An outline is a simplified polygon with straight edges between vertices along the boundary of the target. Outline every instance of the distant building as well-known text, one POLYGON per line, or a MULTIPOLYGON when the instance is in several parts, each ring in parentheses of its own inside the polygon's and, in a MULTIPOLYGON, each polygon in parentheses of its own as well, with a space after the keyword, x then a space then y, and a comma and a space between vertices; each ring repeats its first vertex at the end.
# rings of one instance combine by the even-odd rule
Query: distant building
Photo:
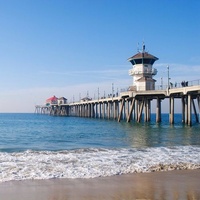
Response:
POLYGON ((67 99, 64 97, 59 97, 61 98, 57 98, 59 99, 57 100, 59 105, 62 104, 67 104, 67 99))
POLYGON ((85 102, 93 100, 91 99, 93 98, 85 97, 81 99, 81 102, 85 102))
POLYGON ((159 59, 145 51, 145 47, 143 44, 143 48, 142 52, 140 52, 133 56, 128 59, 131 63, 133 68, 129 70, 129 75, 132 76, 133 76, 133 84, 134 85, 130 86, 129 90, 141 91, 150 90, 155 90, 155 84, 156 80, 152 78, 154 77, 153 76, 157 74, 157 69, 156 69, 152 67, 155 61, 159 59))
POLYGON ((58 98, 55 96, 53 96, 49 98, 46 100, 46 105, 48 106, 49 105, 58 104, 58 98))

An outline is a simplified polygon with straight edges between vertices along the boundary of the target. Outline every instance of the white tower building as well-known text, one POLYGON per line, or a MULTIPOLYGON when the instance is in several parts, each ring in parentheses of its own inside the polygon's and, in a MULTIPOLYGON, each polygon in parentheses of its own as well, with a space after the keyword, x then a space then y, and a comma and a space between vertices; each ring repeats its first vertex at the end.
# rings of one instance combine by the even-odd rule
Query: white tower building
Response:
POLYGON ((155 84, 156 80, 153 79, 153 76, 157 74, 157 69, 156 69, 152 67, 155 61, 159 59, 145 51, 145 45, 143 45, 142 53, 141 51, 127 60, 131 62, 133 68, 129 70, 129 75, 132 76, 133 76, 133 86, 130 87, 130 90, 139 91, 151 90, 155 90, 155 84))

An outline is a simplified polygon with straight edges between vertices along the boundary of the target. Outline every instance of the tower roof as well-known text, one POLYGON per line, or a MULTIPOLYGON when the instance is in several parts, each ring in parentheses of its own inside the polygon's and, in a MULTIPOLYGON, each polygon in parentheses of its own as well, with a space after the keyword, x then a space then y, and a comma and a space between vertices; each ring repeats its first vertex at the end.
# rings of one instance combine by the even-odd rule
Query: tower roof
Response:
POLYGON ((49 98, 45 101, 47 102, 56 101, 59 99, 55 96, 53 96, 49 98))
POLYGON ((130 61, 133 65, 138 64, 142 64, 142 63, 146 64, 150 64, 154 65, 153 64, 157 59, 158 61, 158 58, 152 55, 147 52, 140 52, 138 53, 133 56, 129 58, 128 57, 128 61, 130 61))

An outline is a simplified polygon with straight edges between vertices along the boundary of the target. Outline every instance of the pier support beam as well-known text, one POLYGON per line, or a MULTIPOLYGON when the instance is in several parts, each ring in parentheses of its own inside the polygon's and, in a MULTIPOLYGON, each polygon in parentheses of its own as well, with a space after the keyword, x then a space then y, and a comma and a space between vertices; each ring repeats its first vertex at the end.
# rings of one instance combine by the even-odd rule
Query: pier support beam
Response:
POLYGON ((92 102, 91 107, 91 118, 94 118, 94 104, 92 102))
POLYGON ((157 102, 156 111, 156 121, 157 123, 161 122, 161 100, 158 96, 157 98, 157 102))
POLYGON ((107 118, 110 119, 110 102, 108 100, 108 104, 106 105, 108 105, 107 110, 107 118))
POLYGON ((197 112, 195 105, 194 99, 192 99, 192 103, 194 114, 195 114, 196 122, 199 123, 199 120, 197 112))
POLYGON ((102 105, 102 118, 105 119, 105 102, 103 102, 102 105))
POLYGON ((192 121, 191 108, 192 110, 191 103, 192 99, 191 98, 191 94, 188 94, 188 118, 187 123, 190 127, 192 125, 192 121))
POLYGON ((149 122, 150 121, 151 109, 150 111, 151 107, 150 108, 151 101, 147 98, 145 98, 144 107, 144 120, 145 122, 149 122))
POLYGON ((124 118, 125 119, 127 120, 128 119, 129 111, 129 105, 130 101, 131 100, 127 99, 125 105, 126 105, 125 108, 125 112, 124 115, 125 113, 124 118))
POLYGON ((144 97, 141 102, 139 104, 139 110, 137 122, 140 122, 142 117, 142 113, 144 104, 144 97))
POLYGON ((118 109, 119 105, 118 101, 114 101, 114 109, 113 107, 114 111, 114 119, 117 119, 118 117, 118 109))
POLYGON ((102 109, 101 106, 102 108, 102 103, 99 103, 99 117, 101 120, 102 116, 102 109))
MULTIPOLYGON (((148 99, 147 104, 147 112, 148 110, 147 120, 148 122, 151 121, 151 99, 148 99)), ((160 110, 160 112, 161 112, 161 111, 160 110)))
POLYGON ((199 123, 200 121, 200 96, 197 96, 197 102, 199 115, 199 123))
POLYGON ((122 115, 125 101, 124 97, 121 102, 120 112, 118 118, 118 122, 122 121, 121 120, 122 115))
POLYGON ((98 118, 98 103, 96 103, 95 106, 95 118, 98 118))
POLYGON ((129 113, 128 112, 127 122, 130 122, 132 115, 133 110, 135 106, 135 98, 133 98, 131 102, 131 105, 129 113))
POLYGON ((181 97, 182 107, 182 123, 185 123, 185 97, 183 96, 181 97))
POLYGON ((174 124, 174 98, 175 97, 171 96, 169 98, 169 110, 170 108, 169 113, 169 120, 170 124, 174 124))

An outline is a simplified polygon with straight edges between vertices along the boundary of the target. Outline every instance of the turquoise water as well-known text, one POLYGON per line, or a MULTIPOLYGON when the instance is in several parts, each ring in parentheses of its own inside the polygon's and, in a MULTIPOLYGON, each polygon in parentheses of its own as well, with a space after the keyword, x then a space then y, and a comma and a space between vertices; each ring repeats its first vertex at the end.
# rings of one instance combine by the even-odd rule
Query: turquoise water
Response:
POLYGON ((0 114, 0 181, 30 179, 67 178, 88 178, 102 176, 109 176, 117 174, 151 171, 152 167, 158 166, 162 163, 164 165, 180 165, 189 166, 186 168, 199 168, 200 164, 200 124, 195 123, 192 127, 181 124, 181 115, 177 114, 175 117, 175 125, 169 125, 168 119, 168 115, 162 115, 162 123, 159 124, 155 123, 155 115, 152 115, 152 121, 148 123, 134 123, 136 122, 127 123, 123 121, 119 123, 113 120, 92 119, 88 118, 68 117, 55 117, 47 115, 29 114, 0 114))
POLYGON ((118 148, 141 147, 161 147, 185 145, 200 145, 200 125, 196 124, 191 127, 181 124, 181 115, 176 115, 176 120, 175 125, 169 125, 168 119, 168 115, 163 115, 161 124, 156 124, 153 115, 151 123, 127 123, 123 121, 119 123, 113 120, 92 119, 73 117, 54 117, 47 115, 25 114, 0 114, 0 152, 13 152, 29 150, 48 150, 52 151, 61 150, 67 150, 81 148, 89 148, 93 147, 100 148, 118 148))

